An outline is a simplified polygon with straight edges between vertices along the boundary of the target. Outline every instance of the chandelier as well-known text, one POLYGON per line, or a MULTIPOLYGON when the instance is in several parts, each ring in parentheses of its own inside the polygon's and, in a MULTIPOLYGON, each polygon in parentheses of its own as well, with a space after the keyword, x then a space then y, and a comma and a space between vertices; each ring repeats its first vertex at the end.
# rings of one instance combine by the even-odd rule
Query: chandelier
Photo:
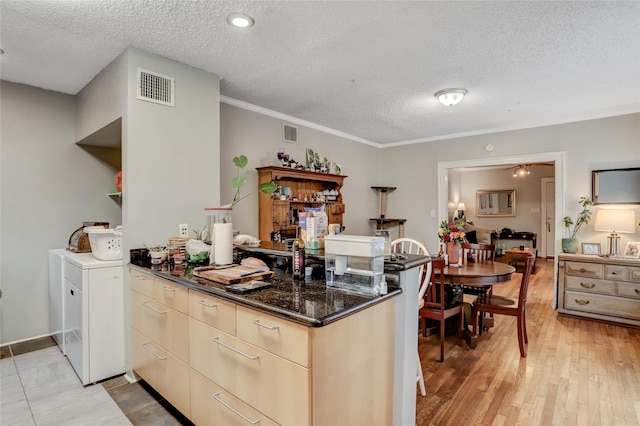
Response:
POLYGON ((526 165, 519 165, 515 167, 513 173, 513 177, 523 177, 529 175, 530 175, 530 165, 524 164, 526 165))

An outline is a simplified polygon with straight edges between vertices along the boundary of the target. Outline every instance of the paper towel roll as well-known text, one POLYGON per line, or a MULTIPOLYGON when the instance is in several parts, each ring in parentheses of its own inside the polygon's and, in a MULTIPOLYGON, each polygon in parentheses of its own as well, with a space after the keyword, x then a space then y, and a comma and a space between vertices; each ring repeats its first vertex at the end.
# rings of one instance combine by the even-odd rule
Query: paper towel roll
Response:
POLYGON ((233 223, 215 223, 214 226, 213 241, 212 248, 214 252, 214 261, 216 265, 224 265, 233 263, 233 223))

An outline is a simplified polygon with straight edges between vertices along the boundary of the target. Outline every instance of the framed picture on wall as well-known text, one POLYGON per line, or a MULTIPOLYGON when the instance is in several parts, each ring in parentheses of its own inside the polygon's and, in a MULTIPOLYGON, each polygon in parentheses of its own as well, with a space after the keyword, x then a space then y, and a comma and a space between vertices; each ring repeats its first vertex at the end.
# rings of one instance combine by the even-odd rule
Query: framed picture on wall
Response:
POLYGON ((600 243, 582 243, 582 253, 586 255, 599 255, 601 252, 601 247, 600 243))
POLYGON ((629 258, 640 258, 640 242, 628 242, 626 248, 624 252, 624 257, 629 258))

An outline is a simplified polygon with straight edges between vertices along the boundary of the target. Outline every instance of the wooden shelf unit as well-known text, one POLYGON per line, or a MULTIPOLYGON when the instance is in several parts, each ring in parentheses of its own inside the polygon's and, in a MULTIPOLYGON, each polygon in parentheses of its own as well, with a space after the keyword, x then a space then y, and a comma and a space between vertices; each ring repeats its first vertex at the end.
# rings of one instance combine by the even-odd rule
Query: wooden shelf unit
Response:
POLYGON ((327 215, 329 224, 343 224, 343 215, 345 211, 341 190, 346 176, 274 166, 257 168, 259 175, 258 187, 263 183, 272 181, 283 188, 290 186, 292 197, 298 200, 274 200, 271 195, 259 193, 259 239, 263 241, 271 241, 271 233, 275 231, 281 231, 283 237, 294 237, 297 218, 293 214, 297 211, 304 211, 304 207, 317 207, 323 204, 311 201, 304 201, 307 194, 307 200, 313 193, 327 190, 336 190, 338 194, 335 201, 328 201, 327 215))

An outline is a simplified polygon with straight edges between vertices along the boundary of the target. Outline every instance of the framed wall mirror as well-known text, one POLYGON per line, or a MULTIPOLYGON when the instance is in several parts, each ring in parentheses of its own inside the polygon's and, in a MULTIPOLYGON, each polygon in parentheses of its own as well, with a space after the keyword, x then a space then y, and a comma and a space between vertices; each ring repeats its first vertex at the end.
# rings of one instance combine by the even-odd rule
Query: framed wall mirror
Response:
POLYGON ((497 217, 516 216, 516 190, 480 190, 476 192, 476 201, 477 217, 497 217))

